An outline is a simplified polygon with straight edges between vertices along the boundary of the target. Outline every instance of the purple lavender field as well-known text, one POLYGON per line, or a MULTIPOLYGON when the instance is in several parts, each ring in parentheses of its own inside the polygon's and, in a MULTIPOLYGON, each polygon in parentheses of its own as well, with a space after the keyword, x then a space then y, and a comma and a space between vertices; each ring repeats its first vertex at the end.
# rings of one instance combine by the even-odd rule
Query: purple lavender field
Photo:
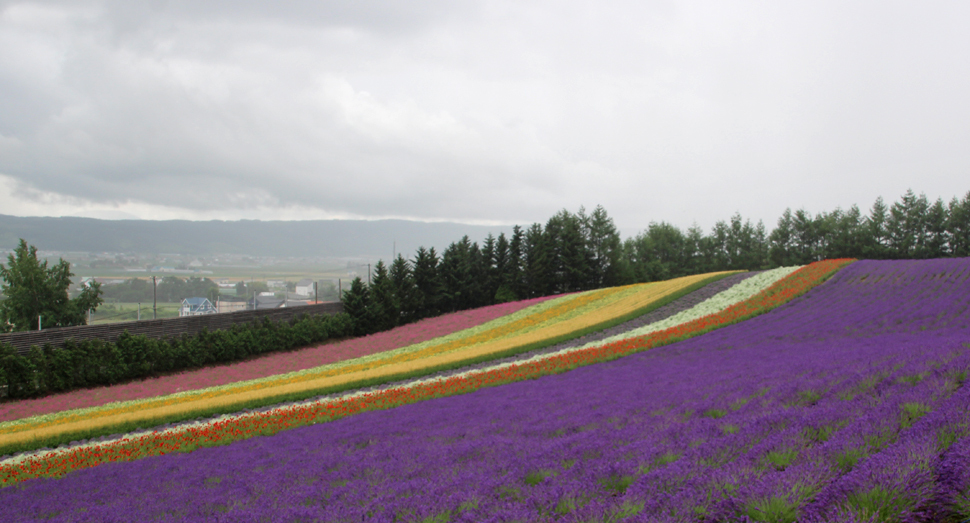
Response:
POLYGON ((10 521, 477 521, 777 521, 966 521, 970 516, 970 387, 964 385, 970 365, 970 259, 853 263, 813 292, 771 313, 663 348, 553 376, 357 416, 220 447, 79 471, 57 480, 32 480, 0 491, 0 518, 10 521))

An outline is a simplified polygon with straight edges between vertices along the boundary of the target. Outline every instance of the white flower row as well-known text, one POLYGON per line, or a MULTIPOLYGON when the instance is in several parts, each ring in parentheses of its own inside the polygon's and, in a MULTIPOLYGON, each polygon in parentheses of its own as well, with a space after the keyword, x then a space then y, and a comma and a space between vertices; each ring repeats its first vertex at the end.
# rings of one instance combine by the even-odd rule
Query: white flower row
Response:
MULTIPOLYGON (((613 342, 636 337, 674 327, 720 311, 750 298, 801 267, 785 267, 764 272, 747 279, 686 310, 660 321, 656 322, 600 340, 574 347, 568 347, 555 352, 537 355, 530 358, 517 361, 516 364, 529 363, 544 359, 590 348, 605 345, 613 342)), ((501 365, 493 368, 501 368, 501 365)))
MULTIPOLYGON (((314 400, 284 406, 258 412, 248 412, 222 415, 205 420, 181 424, 160 431, 150 430, 131 433, 112 439, 108 439, 72 446, 26 453, 0 460, 0 465, 7 465, 73 451, 80 448, 110 445, 126 439, 133 440, 143 437, 175 433, 216 424, 229 419, 244 419, 248 417, 280 414, 310 405, 343 401, 392 389, 407 388, 444 381, 451 378, 462 377, 475 373, 485 373, 527 363, 535 362, 637 336, 676 326, 720 311, 755 295, 795 271, 800 267, 786 267, 768 271, 747 279, 691 308, 663 320, 598 341, 575 347, 570 347, 551 353, 537 355, 529 358, 437 377, 418 379, 405 383, 373 390, 352 392, 338 396, 328 396, 314 400)), ((114 408, 127 403, 138 403, 141 399, 133 402, 111 404, 114 408)))
POLYGON ((432 346, 469 337, 545 311, 564 302, 574 299, 584 293, 580 293, 550 299, 530 306, 510 314, 489 321, 481 325, 462 330, 430 340, 387 351, 296 371, 209 387, 178 392, 162 396, 115 402, 93 407, 87 407, 56 412, 0 422, 0 432, 20 425, 42 423, 79 415, 91 414, 102 411, 136 406, 154 402, 197 396, 212 392, 249 387, 263 382, 285 380, 343 368, 352 365, 377 361, 397 355, 416 351, 432 346))

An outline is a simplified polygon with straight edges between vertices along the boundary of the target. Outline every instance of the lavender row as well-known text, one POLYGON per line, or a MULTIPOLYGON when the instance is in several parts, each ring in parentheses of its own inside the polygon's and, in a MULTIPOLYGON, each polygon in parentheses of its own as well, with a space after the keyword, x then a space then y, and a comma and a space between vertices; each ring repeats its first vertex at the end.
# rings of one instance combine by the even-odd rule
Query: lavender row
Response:
POLYGON ((906 522, 957 516, 970 488, 970 439, 966 435, 969 388, 963 385, 970 367, 970 260, 914 262, 857 262, 811 293, 771 313, 681 343, 559 375, 363 415, 226 446, 79 471, 59 480, 34 480, 0 491, 0 517, 58 521, 158 520, 165 521, 583 521, 611 519, 633 521, 794 521, 862 521, 878 517, 906 522))
MULTIPOLYGON (((497 360, 491 360, 455 369, 441 371, 425 376, 429 378, 442 378, 503 363, 525 360, 534 356, 558 351, 565 348, 581 346, 592 341, 600 340, 663 320, 683 311, 687 310, 721 292, 726 290, 764 271, 754 271, 729 275, 677 299, 649 313, 610 328, 551 346, 510 357, 497 360)), ((343 396, 345 392, 338 392, 304 400, 262 407, 254 410, 263 411, 270 411, 282 406, 303 404, 343 396)), ((384 383, 359 389, 364 392, 379 390, 406 385, 414 381, 410 379, 396 382, 384 383)), ((80 440, 73 443, 79 444, 94 443, 100 441, 118 439, 124 434, 112 434, 88 440, 80 440)), ((191 420, 161 425, 155 428, 163 430, 182 425, 194 424, 197 420, 191 420)))
MULTIPOLYGON (((751 271, 731 275, 718 280, 673 301, 648 313, 609 328, 546 347, 504 358, 490 360, 455 369, 447 370, 429 374, 426 378, 442 378, 501 364, 525 360, 541 355, 557 352, 563 349, 582 346, 588 343, 606 339, 671 317, 681 312, 688 310, 721 292, 725 291, 747 279, 759 274, 764 271, 751 271)), ((407 384, 409 380, 379 385, 370 388, 369 390, 377 390, 407 384)), ((326 397, 322 396, 314 399, 315 400, 326 397)))

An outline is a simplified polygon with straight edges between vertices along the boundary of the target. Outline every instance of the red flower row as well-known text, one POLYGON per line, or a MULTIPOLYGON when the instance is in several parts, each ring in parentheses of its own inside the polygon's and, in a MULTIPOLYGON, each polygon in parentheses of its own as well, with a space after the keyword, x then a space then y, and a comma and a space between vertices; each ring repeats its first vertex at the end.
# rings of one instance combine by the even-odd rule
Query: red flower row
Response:
POLYGON ((384 409, 434 398, 467 393, 481 388, 550 375, 590 364, 606 361, 687 338, 764 313, 801 295, 820 283, 854 259, 841 259, 817 262, 802 268, 753 297, 719 312, 661 331, 637 337, 515 365, 475 372, 440 380, 364 394, 333 402, 309 404, 280 410, 245 415, 178 431, 150 433, 99 446, 81 447, 62 453, 52 453, 13 464, 0 466, 0 482, 5 485, 31 478, 59 476, 74 470, 117 461, 131 461, 142 457, 189 451, 202 447, 226 444, 255 436, 273 434, 286 429, 333 420, 365 411, 384 409))

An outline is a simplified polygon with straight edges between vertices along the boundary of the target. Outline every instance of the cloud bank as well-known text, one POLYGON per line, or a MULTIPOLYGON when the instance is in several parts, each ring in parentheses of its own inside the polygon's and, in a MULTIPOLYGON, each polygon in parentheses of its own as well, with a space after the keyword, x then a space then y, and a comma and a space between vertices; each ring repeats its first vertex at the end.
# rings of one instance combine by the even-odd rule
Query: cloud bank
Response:
POLYGON ((967 192, 970 128, 970 45, 965 37, 970 5, 959 2, 814 2, 809 5, 758 5, 746 2, 554 2, 468 1, 328 2, 55 2, 0 1, 0 214, 199 219, 404 218, 505 224, 541 221, 560 209, 603 204, 627 235, 656 220, 707 226, 736 212, 771 225, 786 206, 821 211, 857 203, 866 209, 879 194, 892 201, 909 188, 946 199, 967 192))

